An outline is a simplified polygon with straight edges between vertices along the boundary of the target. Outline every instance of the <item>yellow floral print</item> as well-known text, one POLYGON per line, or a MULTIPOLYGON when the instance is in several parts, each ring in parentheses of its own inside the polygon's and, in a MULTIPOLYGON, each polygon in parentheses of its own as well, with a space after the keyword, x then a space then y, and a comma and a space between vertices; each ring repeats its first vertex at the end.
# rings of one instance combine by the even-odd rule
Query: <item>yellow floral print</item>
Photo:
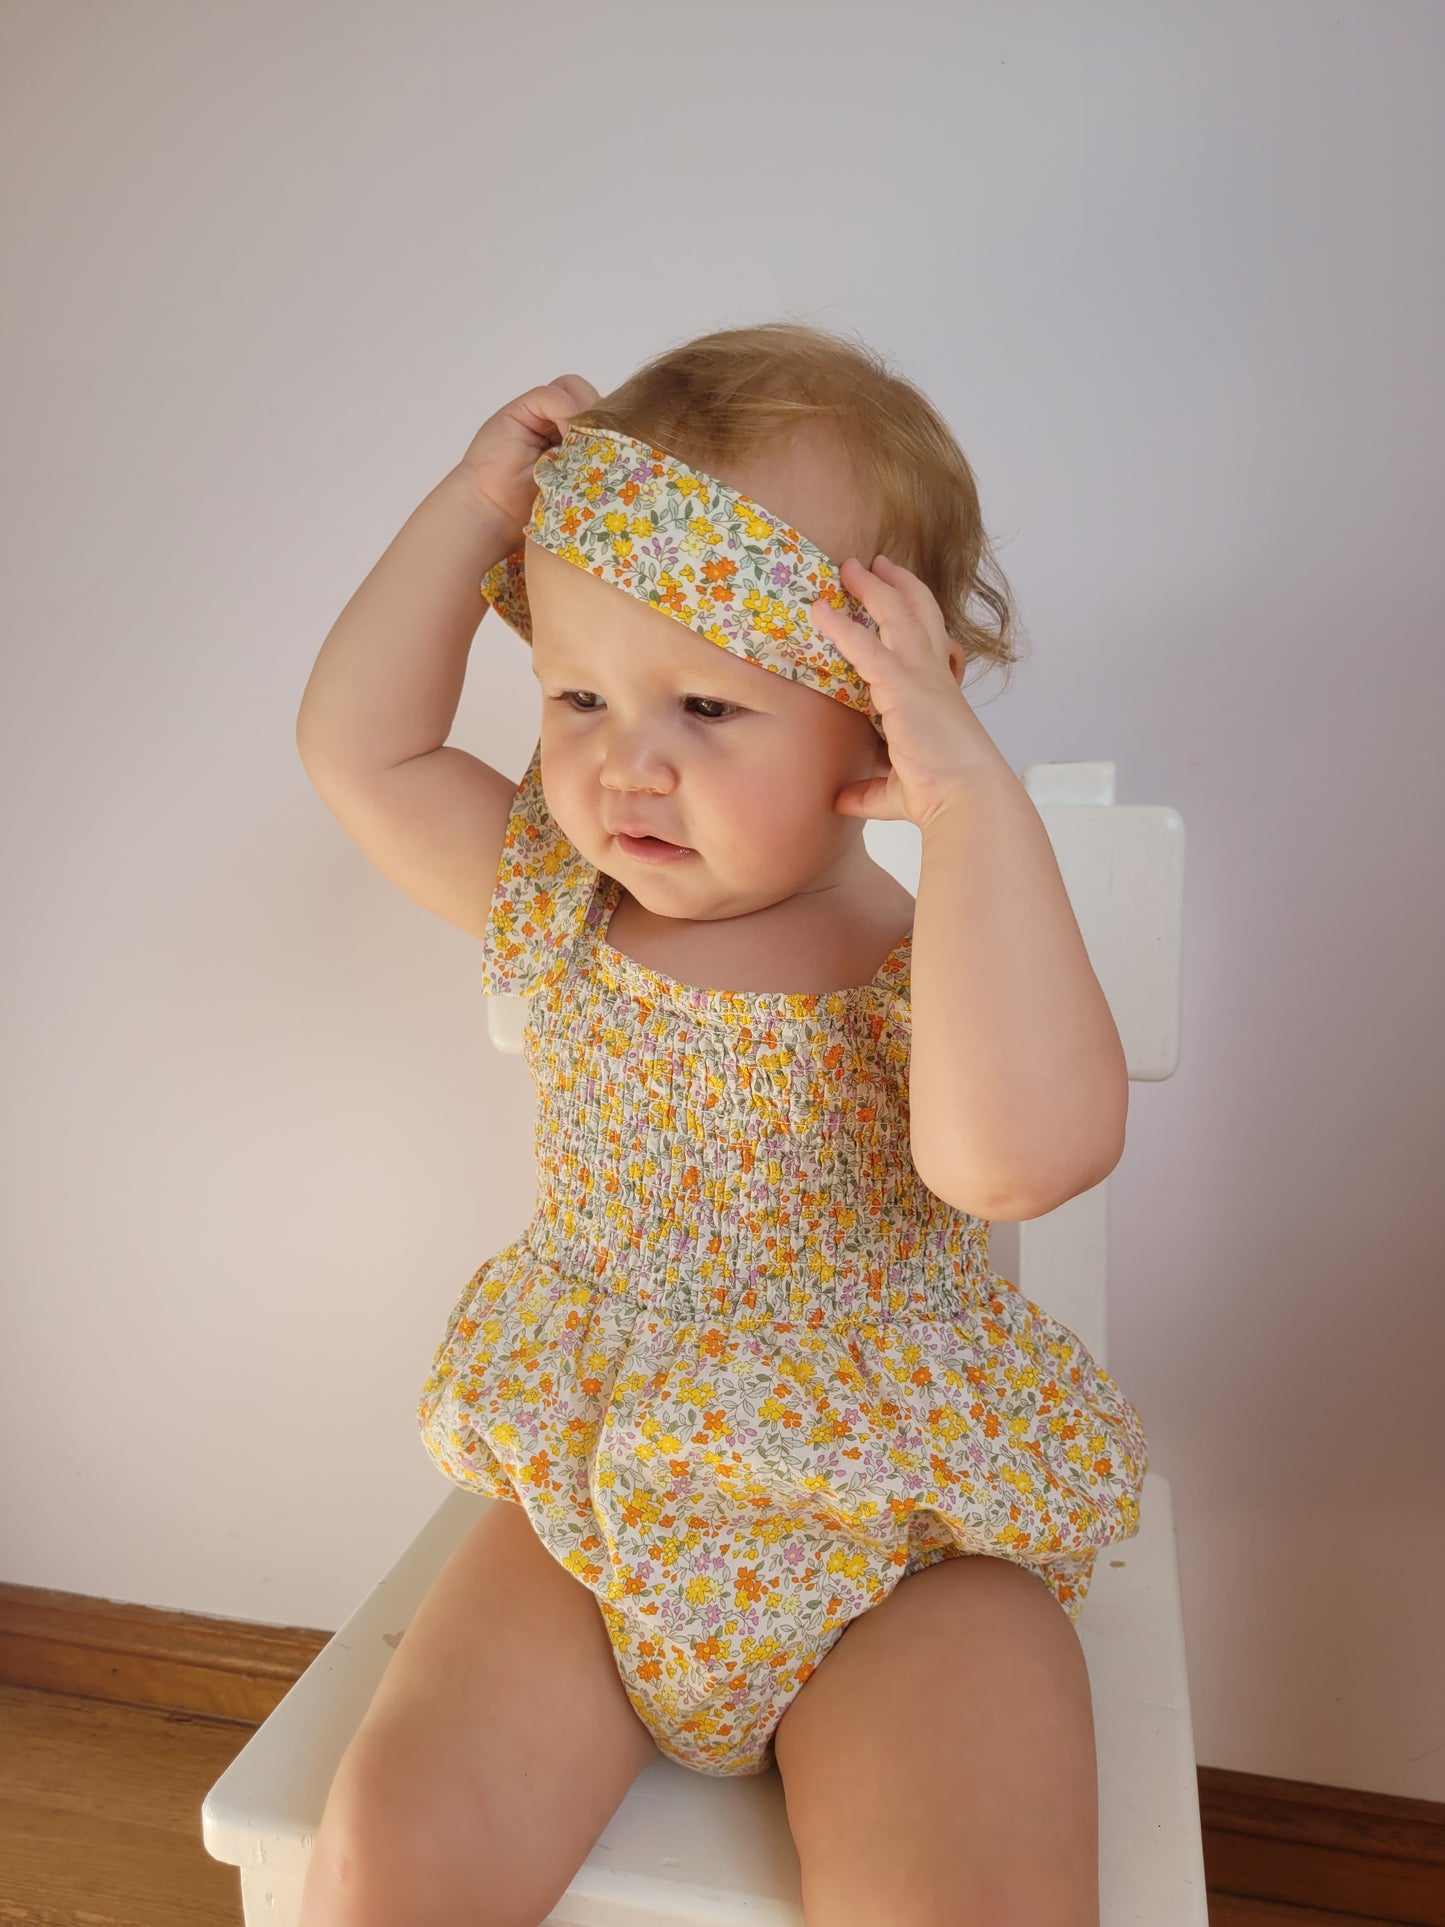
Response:
MULTIPOLYGON (((456 1482, 523 1505, 544 1545, 597 1596, 627 1694, 665 1754, 710 1775, 756 1774, 771 1765, 777 1720, 847 1624, 933 1560, 979 1553, 1032 1570, 1076 1620, 1100 1549, 1135 1533, 1148 1452, 1140 1416, 1075 1335, 987 1265, 988 1223, 948 1206, 922 1184, 908 1155, 909 935, 865 987, 802 995, 690 987, 631 960, 605 940, 621 886, 603 874, 572 936, 537 959, 524 1050, 536 1087, 537 1207, 523 1234, 474 1272, 451 1313, 416 1414, 427 1451, 456 1482)), ((493 911, 515 931, 504 863, 493 911)))

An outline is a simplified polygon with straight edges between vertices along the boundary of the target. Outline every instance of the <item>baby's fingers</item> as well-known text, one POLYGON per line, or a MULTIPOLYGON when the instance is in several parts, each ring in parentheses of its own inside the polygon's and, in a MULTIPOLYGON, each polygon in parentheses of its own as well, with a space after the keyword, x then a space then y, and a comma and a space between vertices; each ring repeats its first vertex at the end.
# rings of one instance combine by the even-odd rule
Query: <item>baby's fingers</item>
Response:
POLYGON ((857 652, 865 654, 879 642, 877 634, 840 611, 825 598, 819 598, 809 606, 809 615, 814 624, 829 641, 851 659, 857 652))

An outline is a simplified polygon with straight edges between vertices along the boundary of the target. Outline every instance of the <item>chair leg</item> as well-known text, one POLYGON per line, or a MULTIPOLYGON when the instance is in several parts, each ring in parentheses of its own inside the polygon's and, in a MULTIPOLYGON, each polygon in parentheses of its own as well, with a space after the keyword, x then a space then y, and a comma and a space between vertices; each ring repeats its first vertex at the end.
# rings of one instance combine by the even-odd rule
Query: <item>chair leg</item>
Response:
POLYGON ((245 1927, 297 1927, 300 1918, 303 1878, 290 1873, 280 1877, 263 1866, 240 1869, 241 1895, 245 1927))

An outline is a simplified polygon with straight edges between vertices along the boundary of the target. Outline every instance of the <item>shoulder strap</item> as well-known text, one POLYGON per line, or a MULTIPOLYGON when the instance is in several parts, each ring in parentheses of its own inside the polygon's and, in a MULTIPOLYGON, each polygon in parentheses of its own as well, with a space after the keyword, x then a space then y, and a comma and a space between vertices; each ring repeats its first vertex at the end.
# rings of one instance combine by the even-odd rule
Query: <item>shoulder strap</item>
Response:
POLYGON ((600 874, 563 833, 548 809, 540 780, 541 748, 540 741, 515 792, 492 895, 483 943, 482 981, 484 993, 527 996, 553 967, 566 960, 587 917, 600 874))

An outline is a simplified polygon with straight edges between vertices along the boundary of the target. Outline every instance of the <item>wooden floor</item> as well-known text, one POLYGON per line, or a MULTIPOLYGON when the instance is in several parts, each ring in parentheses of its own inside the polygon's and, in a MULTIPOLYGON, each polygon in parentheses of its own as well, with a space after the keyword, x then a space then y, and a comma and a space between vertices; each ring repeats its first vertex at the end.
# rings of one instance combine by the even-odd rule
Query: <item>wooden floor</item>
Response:
POLYGON ((1399 1923, 1383 1922, 1376 1916, 1346 1915, 1218 1894, 1209 1892, 1209 1911, 1210 1927, 1399 1927, 1399 1923))
POLYGON ((0 1685, 0 1920, 58 1927, 239 1927, 242 1919, 237 1871, 211 1859, 200 1841, 200 1808, 206 1792, 244 1743, 251 1729, 236 1723, 0 1685))
MULTIPOLYGON (((200 1807, 205 1794, 253 1730, 237 1723, 0 1685, 0 1920, 44 1927, 241 1927, 238 1875, 206 1854, 200 1837, 200 1807)), ((1329 1914, 1210 1894, 1210 1927, 1392 1927, 1364 1916, 1329 1914)))

